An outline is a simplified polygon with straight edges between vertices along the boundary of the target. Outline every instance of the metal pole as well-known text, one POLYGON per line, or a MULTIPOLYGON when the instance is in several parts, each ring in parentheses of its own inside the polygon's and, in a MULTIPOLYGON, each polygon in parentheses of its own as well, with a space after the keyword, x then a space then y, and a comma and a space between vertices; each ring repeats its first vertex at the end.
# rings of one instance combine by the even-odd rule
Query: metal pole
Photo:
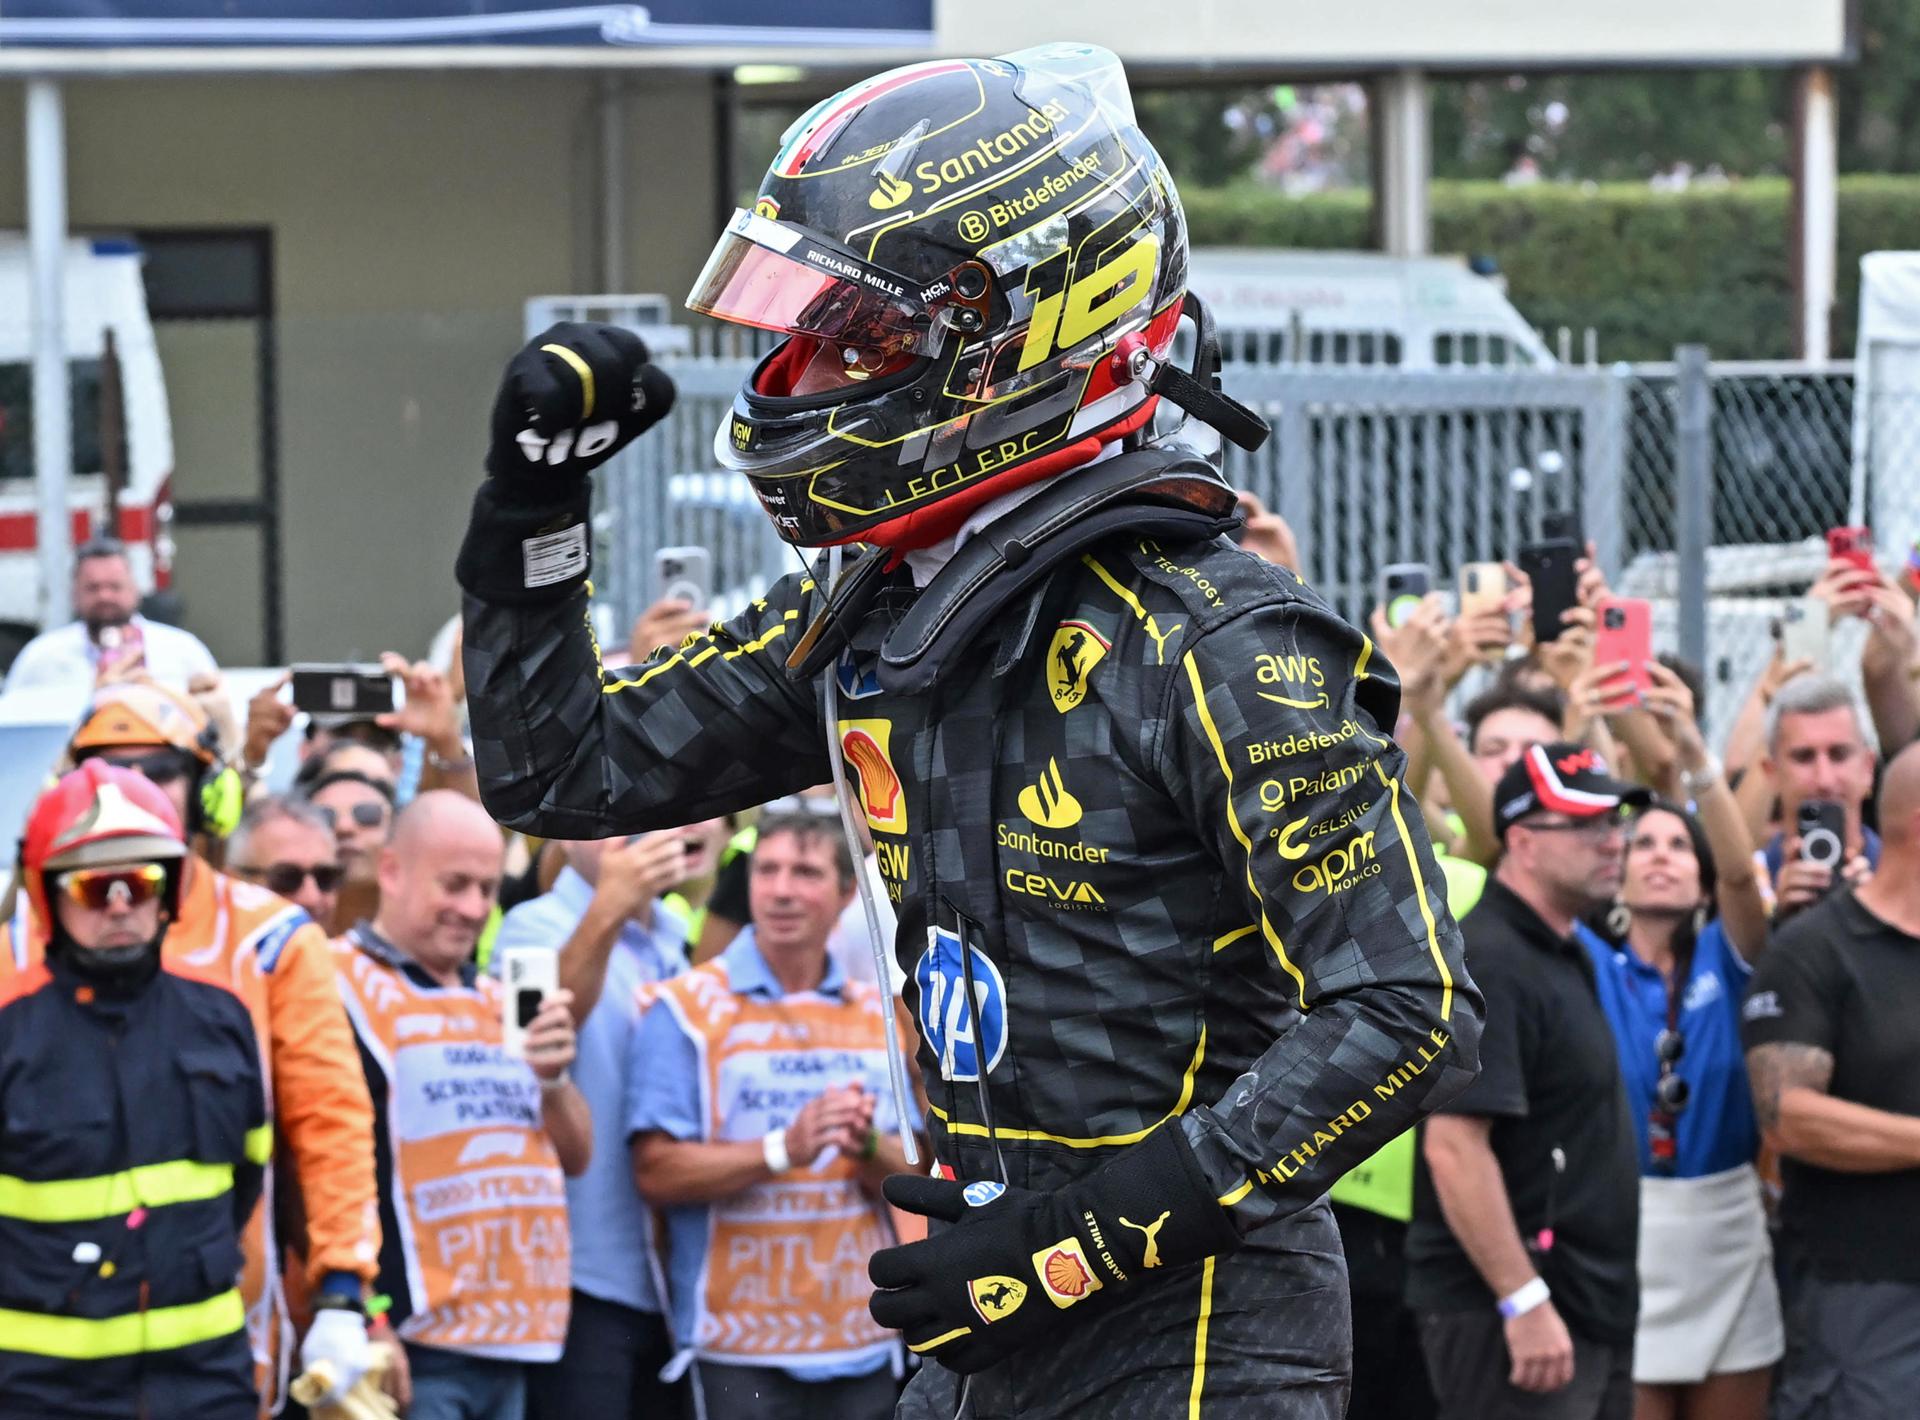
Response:
MULTIPOLYGON (((64 252, 67 224, 63 96, 57 80, 36 77, 26 87, 26 164, 30 268, 30 312, 32 363, 32 420, 38 501, 37 540, 40 568, 42 624, 50 628, 70 619, 71 529, 68 501, 71 464, 71 407, 66 354, 64 300, 64 252)), ((115 509, 107 509, 109 529, 115 509)))
POLYGON ((1826 361, 1830 356, 1830 325, 1836 297, 1838 229, 1837 190, 1837 108, 1833 70, 1819 65, 1796 74, 1793 120, 1790 252, 1793 260, 1794 352, 1808 361, 1826 361))
POLYGON ((628 189, 627 173, 625 88, 619 76, 610 74, 603 78, 601 95, 602 161, 602 265, 600 290, 613 295, 625 291, 626 222, 628 189))
POLYGON ((1377 129, 1382 155, 1376 179, 1375 201, 1383 208, 1383 219, 1379 224, 1381 240, 1388 254, 1403 257, 1426 256, 1431 250, 1430 180, 1431 176, 1431 107, 1425 73, 1416 69, 1401 69, 1383 78, 1377 88, 1381 110, 1377 129))
POLYGON ((1712 453, 1712 390, 1707 346, 1685 344, 1676 349, 1677 517, 1676 549, 1678 562, 1676 584, 1680 655, 1705 670, 1707 663, 1707 554, 1711 539, 1712 453))

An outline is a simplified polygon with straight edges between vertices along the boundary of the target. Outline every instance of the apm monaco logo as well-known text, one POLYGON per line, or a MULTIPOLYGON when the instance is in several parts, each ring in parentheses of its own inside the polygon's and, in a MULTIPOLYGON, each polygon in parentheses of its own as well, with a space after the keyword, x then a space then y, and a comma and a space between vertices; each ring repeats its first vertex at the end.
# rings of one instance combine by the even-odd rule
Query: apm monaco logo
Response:
POLYGON ((871 828, 878 832, 903 833, 908 829, 903 784, 890 760, 891 721, 876 720, 843 720, 839 722, 843 755, 856 772, 860 787, 860 802, 871 828))

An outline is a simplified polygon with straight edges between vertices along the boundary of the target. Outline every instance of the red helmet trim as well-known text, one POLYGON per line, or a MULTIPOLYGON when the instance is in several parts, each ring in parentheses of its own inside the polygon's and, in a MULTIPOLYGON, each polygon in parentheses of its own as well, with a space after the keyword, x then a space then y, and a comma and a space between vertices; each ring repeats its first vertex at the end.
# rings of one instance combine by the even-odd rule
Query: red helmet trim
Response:
POLYGON ((896 555, 891 565, 897 565, 900 554, 929 546, 955 533, 968 516, 990 500, 1093 460, 1105 445, 1136 431, 1152 417, 1159 396, 1149 396, 1139 407, 1112 425, 1052 452, 989 477, 973 487, 930 505, 821 545, 862 542, 892 549, 896 555))

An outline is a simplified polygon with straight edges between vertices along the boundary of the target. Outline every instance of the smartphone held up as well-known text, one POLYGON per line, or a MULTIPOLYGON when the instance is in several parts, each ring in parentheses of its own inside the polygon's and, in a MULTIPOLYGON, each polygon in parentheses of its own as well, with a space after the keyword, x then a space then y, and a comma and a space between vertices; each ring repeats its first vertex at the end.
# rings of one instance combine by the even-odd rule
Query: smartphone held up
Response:
POLYGON ((508 947, 501 954, 501 977, 506 989, 503 1010, 503 1048, 509 1056, 524 1059, 526 1054, 526 1034, 546 999, 559 988, 558 952, 542 947, 508 947))
POLYGON ((393 677, 381 666, 365 664, 297 663, 291 666, 292 703, 295 709, 311 715, 343 719, 367 719, 394 711, 397 704, 393 677))
POLYGON ((1597 608, 1593 663, 1600 665, 1624 664, 1625 670, 1607 682, 1605 688, 1609 699, 1622 706, 1640 704, 1654 685, 1648 667, 1652 659, 1652 610, 1650 602, 1636 598, 1607 598, 1597 608))
POLYGON ((714 592, 711 552, 704 546, 683 546, 660 549, 655 555, 653 601, 678 601, 696 610, 706 610, 711 604, 714 592))

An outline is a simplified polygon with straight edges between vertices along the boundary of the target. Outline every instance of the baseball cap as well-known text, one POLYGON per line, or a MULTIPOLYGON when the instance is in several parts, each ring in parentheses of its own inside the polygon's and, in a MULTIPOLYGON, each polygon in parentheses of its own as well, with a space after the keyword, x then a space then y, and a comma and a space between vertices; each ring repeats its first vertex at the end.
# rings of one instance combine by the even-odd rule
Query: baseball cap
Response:
POLYGON ((1533 745, 1501 775, 1494 792, 1494 829, 1503 842, 1507 828, 1527 815, 1541 811, 1556 812, 1575 819, 1590 818, 1615 811, 1623 805, 1644 806, 1654 797, 1647 787, 1611 777, 1601 754, 1588 747, 1564 741, 1533 745))

